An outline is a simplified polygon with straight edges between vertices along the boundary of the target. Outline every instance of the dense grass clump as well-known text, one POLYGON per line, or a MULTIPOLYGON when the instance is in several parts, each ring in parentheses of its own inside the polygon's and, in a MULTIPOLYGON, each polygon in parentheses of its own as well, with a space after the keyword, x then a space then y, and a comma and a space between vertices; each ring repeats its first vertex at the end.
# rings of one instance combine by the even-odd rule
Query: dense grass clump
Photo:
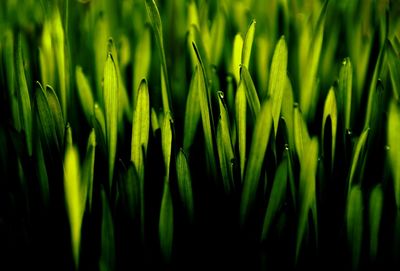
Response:
POLYGON ((4 0, 0 5, 0 270, 36 269, 40 270, 225 269, 265 270, 384 269, 400 268, 400 4, 394 0, 307 1, 303 0, 176 0, 166 1, 144 0, 4 0))

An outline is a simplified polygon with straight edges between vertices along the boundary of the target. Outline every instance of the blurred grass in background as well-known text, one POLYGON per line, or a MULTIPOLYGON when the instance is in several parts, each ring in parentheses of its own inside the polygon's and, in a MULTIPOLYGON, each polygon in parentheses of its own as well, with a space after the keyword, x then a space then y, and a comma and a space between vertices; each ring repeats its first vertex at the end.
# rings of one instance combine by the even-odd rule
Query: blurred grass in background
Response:
POLYGON ((165 268, 177 269, 214 268, 269 269, 322 269, 328 266, 345 269, 377 269, 400 266, 400 3, 395 0, 344 1, 260 0, 173 0, 169 1, 133 0, 110 1, 106 0, 4 0, 0 5, 0 269, 20 268, 103 270, 165 268))

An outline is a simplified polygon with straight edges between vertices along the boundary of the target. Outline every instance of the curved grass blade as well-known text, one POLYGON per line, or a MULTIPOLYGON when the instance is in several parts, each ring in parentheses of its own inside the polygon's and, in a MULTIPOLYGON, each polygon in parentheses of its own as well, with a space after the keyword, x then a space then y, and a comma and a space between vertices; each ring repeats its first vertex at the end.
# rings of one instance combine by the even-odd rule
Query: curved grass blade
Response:
POLYGON ((283 97, 286 85, 287 75, 286 76, 287 69, 288 55, 288 51, 284 36, 282 36, 276 45, 272 60, 270 71, 268 90, 268 94, 272 100, 272 112, 274 123, 274 127, 275 137, 277 132, 283 97))
POLYGON ((361 256, 362 245, 363 225, 363 213, 362 192, 359 186, 357 185, 352 187, 347 204, 346 213, 346 220, 348 244, 352 254, 352 265, 354 271, 358 268, 361 256))
POLYGON ((89 136, 87 145, 86 154, 83 166, 82 173, 83 181, 86 186, 87 193, 87 197, 89 202, 89 211, 93 210, 92 209, 93 188, 94 174, 95 152, 97 143, 96 140, 96 136, 95 129, 92 129, 92 130, 89 136))
POLYGON ((292 153, 295 149, 294 128, 294 102, 293 91, 291 83, 287 75, 286 76, 286 86, 284 89, 281 108, 281 114, 287 128, 287 131, 289 148, 292 153))
POLYGON ((304 145, 304 150, 307 155, 304 155, 301 159, 299 189, 299 219, 297 231, 296 246, 296 263, 298 258, 302 242, 308 223, 308 218, 309 212, 313 207, 315 213, 316 206, 312 206, 316 203, 316 178, 318 159, 318 142, 317 138, 313 137, 308 144, 304 145))
POLYGON ((163 257, 166 262, 170 262, 172 254, 173 242, 174 227, 173 210, 172 199, 169 186, 169 181, 164 181, 164 188, 160 211, 159 226, 160 249, 163 257))
POLYGON ((194 216, 194 208, 192 184, 190 172, 186 156, 183 150, 180 149, 177 156, 176 161, 176 169, 178 189, 179 195, 181 199, 190 221, 193 222, 194 216))
POLYGON ((157 114, 154 108, 152 106, 151 109, 151 124, 153 135, 154 137, 156 133, 156 131, 160 129, 160 127, 157 114))
POLYGON ((400 81, 398 77, 400 73, 400 56, 398 55, 393 47, 392 42, 388 41, 387 41, 386 45, 387 43, 386 51, 389 70, 391 83, 393 88, 393 95, 396 100, 399 100, 400 96, 400 81))
POLYGON ((241 73, 240 69, 242 57, 243 44, 243 40, 242 36, 239 33, 235 35, 235 36, 233 44, 232 57, 232 73, 233 73, 236 80, 236 83, 239 84, 240 80, 240 73, 241 73))
POLYGON ((271 100, 266 100, 263 104, 257 117, 253 134, 248 163, 246 169, 242 195, 241 197, 240 212, 240 220, 242 225, 243 225, 249 211, 253 206, 261 175, 262 167, 264 163, 264 158, 269 140, 272 122, 272 112, 271 114, 272 107, 271 100))
POLYGON ((370 196, 369 203, 369 221, 370 227, 369 225, 370 231, 370 255, 371 259, 375 259, 377 254, 379 242, 379 235, 380 225, 382 217, 383 201, 383 193, 381 184, 377 184, 373 189, 370 196))
POLYGON ((389 107, 388 119, 387 128, 387 138, 389 146, 389 159, 392 170, 393 178, 394 184, 393 182, 395 201, 396 201, 397 209, 400 210, 400 144, 399 146, 400 138, 400 107, 398 102, 392 101, 389 107))
POLYGON ((162 70, 161 75, 164 79, 166 88, 162 88, 162 101, 163 105, 164 113, 171 111, 170 107, 171 103, 170 90, 167 68, 164 46, 162 32, 162 25, 160 16, 159 11, 154 1, 155 0, 147 0, 145 1, 147 13, 150 19, 153 29, 155 33, 155 38, 156 42, 159 52, 161 63, 161 68, 162 70))
MULTIPOLYGON (((334 89, 331 87, 328 93, 327 97, 325 101, 323 117, 322 128, 321 135, 322 133, 322 146, 324 145, 325 139, 325 127, 328 117, 330 118, 331 122, 331 137, 332 135, 331 142, 331 170, 332 170, 334 162, 335 150, 336 141, 337 121, 337 107, 334 89)), ((324 155, 324 148, 322 148, 322 155, 324 155)))
POLYGON ((338 112, 340 113, 342 120, 341 120, 344 126, 344 131, 351 128, 351 114, 352 94, 353 70, 351 62, 349 58, 345 58, 342 63, 339 75, 339 85, 337 101, 338 105, 338 112))
POLYGON ((86 118, 89 123, 91 122, 91 119, 94 113, 93 110, 94 102, 92 90, 89 82, 82 70, 82 67, 78 66, 77 66, 75 70, 75 74, 78 94, 81 105, 86 118))
POLYGON ((266 238, 273 220, 277 214, 278 211, 284 202, 287 188, 288 168, 288 157, 284 157, 282 161, 279 165, 276 171, 272 186, 272 188, 269 199, 263 224, 261 240, 265 240, 266 238))
POLYGON ((99 144, 104 152, 104 153, 108 153, 106 151, 107 147, 106 140, 106 127, 104 114, 102 110, 98 104, 94 102, 94 106, 93 110, 94 114, 92 118, 92 125, 94 128, 96 132, 96 136, 97 140, 96 140, 99 144))
POLYGON ((150 122, 150 103, 147 82, 144 78, 139 85, 137 101, 134 112, 133 117, 132 131, 131 148, 131 160, 135 166, 136 170, 138 171, 138 175, 141 182, 144 180, 144 159, 146 158, 142 156, 147 154, 147 147, 149 138, 150 122), (143 154, 142 147, 144 151, 143 154))
POLYGON ((167 113, 163 119, 163 124, 161 132, 162 142, 162 148, 165 166, 166 173, 165 177, 166 179, 165 180, 169 182, 169 177, 171 156, 172 140, 172 130, 173 120, 168 111, 167 113))
POLYGON ((143 78, 149 78, 149 74, 151 61, 151 56, 152 52, 151 47, 151 35, 150 31, 148 27, 146 27, 140 37, 137 44, 133 63, 134 67, 133 68, 133 105, 135 106, 137 103, 137 99, 139 87, 141 82, 143 78))
POLYGON ((303 156, 306 146, 308 146, 310 142, 310 137, 308 133, 307 126, 305 121, 303 118, 299 108, 296 106, 294 109, 294 137, 295 145, 297 153, 300 163, 301 164, 303 160, 303 156))
POLYGON ((105 112, 106 128, 106 136, 108 153, 109 171, 109 177, 108 175, 109 183, 109 189, 111 192, 112 181, 114 170, 115 159, 117 146, 118 115, 118 94, 119 90, 118 81, 118 77, 116 67, 111 53, 108 53, 104 69, 104 83, 103 96, 105 112))
POLYGON ((122 205, 127 211, 132 221, 139 217, 142 210, 140 209, 141 203, 142 192, 140 186, 140 181, 136 170, 134 164, 130 161, 128 168, 124 173, 121 180, 120 185, 121 197, 122 205))
POLYGON ((48 104, 52 113, 53 119, 55 126, 57 138, 58 143, 60 147, 65 145, 64 144, 64 138, 65 124, 61 107, 58 99, 56 94, 54 90, 51 86, 47 85, 46 88, 47 98, 48 104))
POLYGON ((236 93, 235 102, 235 107, 236 121, 238 138, 240 163, 241 179, 243 182, 246 159, 246 116, 247 104, 245 91, 243 83, 239 83, 239 85, 236 93))
POLYGON ((353 181, 355 174, 357 168, 360 163, 359 162, 360 159, 365 159, 365 156, 362 155, 362 151, 366 148, 365 144, 366 144, 370 128, 368 128, 363 131, 358 140, 355 148, 351 164, 350 172, 348 182, 348 194, 349 194, 352 187, 353 181))
POLYGON ((113 220, 109 204, 103 186, 101 189, 102 220, 101 225, 101 253, 99 263, 99 267, 101 271, 115 270, 116 265, 115 244, 114 231, 114 227, 113 220))
POLYGON ((241 66, 241 77, 243 81, 245 88, 246 92, 246 96, 249 103, 250 110, 255 120, 260 110, 260 102, 252 79, 248 70, 245 66, 241 66))
POLYGON ((256 20, 253 19, 251 23, 250 24, 244 39, 242 52, 241 63, 244 67, 248 68, 249 67, 250 59, 254 37, 255 31, 256 20))
POLYGON ((187 96, 186 107, 184 125, 183 143, 183 147, 187 152, 193 143, 199 121, 200 121, 200 106, 199 95, 198 90, 199 70, 197 65, 193 74, 189 88, 188 97, 187 96))
POLYGON ((27 84, 24 66, 24 61, 22 49, 22 37, 20 36, 18 41, 17 58, 16 69, 18 81, 17 82, 18 89, 17 94, 18 100, 19 114, 22 127, 25 133, 25 138, 29 157, 32 155, 32 114, 30 98, 29 92, 27 84))

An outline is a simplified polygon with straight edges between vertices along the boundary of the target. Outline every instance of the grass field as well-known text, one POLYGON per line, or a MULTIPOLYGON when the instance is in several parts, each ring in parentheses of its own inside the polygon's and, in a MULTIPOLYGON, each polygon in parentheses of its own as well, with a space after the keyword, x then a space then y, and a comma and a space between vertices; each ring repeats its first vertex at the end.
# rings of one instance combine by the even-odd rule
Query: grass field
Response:
POLYGON ((226 269, 253 270, 398 269, 400 264, 400 3, 396 0, 267 0, 158 0, 2 0, 0 4, 0 270, 7 270, 160 270, 226 269))

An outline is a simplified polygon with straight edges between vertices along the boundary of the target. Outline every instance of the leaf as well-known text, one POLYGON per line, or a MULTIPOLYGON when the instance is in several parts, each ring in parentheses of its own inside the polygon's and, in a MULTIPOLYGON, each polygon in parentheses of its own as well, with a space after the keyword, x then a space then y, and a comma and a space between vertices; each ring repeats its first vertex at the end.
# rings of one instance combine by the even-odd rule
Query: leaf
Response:
POLYGON ((192 186, 192 182, 191 178, 190 171, 185 153, 182 149, 180 149, 176 158, 176 169, 178 189, 179 195, 186 211, 190 221, 193 222, 194 216, 194 202, 192 186))
POLYGON ((390 77, 391 82, 393 90, 393 95, 396 100, 399 100, 400 96, 400 81, 398 77, 400 73, 400 58, 393 47, 392 42, 388 41, 387 40, 387 44, 386 51, 387 57, 386 57, 389 69, 390 77))
POLYGON ((249 211, 253 206, 261 175, 262 167, 264 163, 264 158, 269 140, 272 122, 272 115, 271 111, 272 107, 271 100, 266 100, 262 105, 259 113, 257 117, 253 134, 248 163, 246 169, 240 207, 240 220, 242 225, 244 223, 249 211))
POLYGON ((172 200, 168 181, 164 181, 164 188, 161 205, 159 223, 159 229, 160 247, 162 255, 165 261, 169 262, 172 254, 173 240, 174 227, 173 210, 172 200))
POLYGON ((166 173, 165 178, 166 181, 169 181, 170 164, 171 158, 172 138, 172 129, 173 121, 171 116, 168 112, 164 117, 163 120, 163 124, 161 132, 162 142, 162 148, 166 173))
POLYGON ((169 86, 167 67, 164 46, 162 32, 162 26, 159 11, 154 1, 155 0, 147 0, 145 1, 147 13, 150 19, 151 24, 155 33, 155 38, 157 46, 159 53, 161 64, 161 68, 162 70, 161 75, 164 79, 166 88, 162 88, 162 101, 163 105, 164 113, 171 111, 170 106, 171 102, 169 86))
POLYGON ((121 198, 122 200, 121 206, 122 206, 126 209, 129 216, 132 221, 133 221, 139 216, 142 211, 141 208, 141 202, 143 198, 142 194, 140 181, 136 170, 134 164, 130 162, 127 169, 122 176, 120 183, 121 198))
POLYGON ((103 96, 105 113, 106 129, 106 136, 108 153, 109 173, 108 179, 109 179, 109 188, 111 192, 111 190, 115 159, 117 147, 118 114, 118 93, 119 89, 118 82, 118 78, 115 64, 111 53, 108 53, 104 69, 104 83, 103 96))
POLYGON ((282 161, 279 165, 276 171, 272 186, 272 188, 265 215, 263 224, 261 240, 265 240, 266 238, 273 220, 276 216, 279 209, 284 202, 286 194, 287 187, 288 167, 288 157, 284 157, 282 161))
POLYGON ((113 220, 109 204, 103 186, 100 191, 101 193, 102 217, 101 228, 101 249, 100 254, 101 252, 99 263, 99 267, 101 271, 111 270, 115 270, 116 264, 115 246, 114 227, 113 220))
POLYGON ((29 92, 25 74, 23 53, 22 50, 22 37, 20 36, 18 40, 17 61, 16 66, 18 91, 17 92, 19 112, 20 119, 22 127, 25 133, 25 138, 29 157, 32 155, 32 112, 29 92))
POLYGON ((368 128, 363 131, 358 140, 355 147, 351 164, 350 172, 348 180, 348 194, 349 194, 352 187, 353 181, 357 167, 358 167, 360 158, 365 160, 365 156, 362 156, 362 152, 365 147, 370 128, 368 128))
POLYGON ((252 113, 253 118, 256 119, 257 116, 260 110, 260 102, 254 84, 250 75, 246 67, 242 65, 241 70, 241 77, 243 81, 245 88, 246 92, 246 97, 249 103, 250 110, 252 113))
POLYGON ((52 113, 52 115, 55 126, 57 138, 58 143, 60 147, 65 145, 64 144, 64 138, 65 124, 61 107, 59 101, 55 92, 51 86, 47 85, 46 88, 47 98, 48 104, 52 113))
POLYGON ((149 28, 145 27, 144 31, 141 33, 140 37, 136 46, 133 64, 134 65, 133 70, 133 104, 135 107, 137 99, 139 87, 143 78, 149 78, 149 74, 151 62, 152 47, 151 46, 151 34, 149 28))
POLYGON ((93 128, 89 136, 87 145, 86 154, 83 166, 82 173, 83 181, 86 187, 87 194, 86 198, 87 196, 89 203, 89 209, 91 212, 92 208, 93 189, 94 173, 95 153, 97 143, 96 140, 96 134, 94 129, 93 128))
POLYGON ((241 179, 243 182, 246 159, 246 114, 247 106, 245 90, 243 84, 244 83, 240 83, 237 90, 235 100, 235 108, 236 120, 239 149, 240 168, 241 174, 241 179))
POLYGON ((81 233, 82 221, 85 207, 82 201, 81 194, 82 189, 81 184, 81 177, 79 160, 79 156, 77 148, 71 144, 67 146, 66 151, 64 162, 64 186, 66 205, 68 215, 70 223, 71 236, 71 240, 75 267, 79 267, 79 259, 80 249, 81 233))
POLYGON ((150 122, 150 105, 149 94, 148 89, 147 82, 144 78, 139 85, 137 101, 134 112, 133 117, 132 131, 131 148, 131 160, 134 164, 141 182, 144 180, 144 159, 143 155, 146 155, 147 151, 147 147, 149 138, 150 122), (144 153, 142 150, 143 147, 144 153))
POLYGON ((95 130, 96 134, 96 140, 99 144, 105 153, 106 153, 106 129, 105 118, 102 110, 98 104, 94 102, 94 108, 93 110, 94 114, 92 118, 92 124, 95 130))
POLYGON ((219 8, 216 14, 211 27, 211 44, 213 44, 213 48, 210 52, 210 60, 214 65, 218 66, 221 60, 221 55, 222 57, 223 53, 225 38, 226 16, 224 11, 220 8, 219 8))
MULTIPOLYGON (((330 118, 331 122, 331 137, 332 135, 331 142, 331 170, 332 170, 334 162, 335 150, 336 139, 337 125, 337 107, 334 89, 331 87, 328 93, 327 97, 325 101, 322 125, 322 132, 321 130, 322 138, 322 145, 324 144, 325 140, 325 128, 328 117, 330 118)), ((322 154, 324 154, 324 148, 322 148, 322 154)))
POLYGON ((272 60, 270 71, 268 90, 268 94, 272 100, 272 112, 274 123, 275 137, 277 132, 282 103, 284 92, 286 87, 287 79, 287 69, 288 55, 288 51, 284 36, 282 36, 276 45, 272 60))
POLYGON ((78 66, 77 66, 75 70, 75 74, 77 87, 78 96, 84 113, 86 118, 90 124, 90 122, 92 117, 94 113, 93 111, 94 109, 94 104, 93 93, 89 82, 82 70, 82 67, 78 66))
POLYGON ((184 122, 183 147, 187 152, 193 143, 197 129, 198 124, 200 120, 200 108, 199 95, 198 90, 199 70, 197 65, 192 76, 191 82, 190 83, 188 95, 186 103, 185 118, 184 122))
POLYGON ((254 18, 250 24, 245 37, 244 39, 242 53, 241 63, 244 67, 249 68, 250 56, 251 56, 252 46, 254 38, 256 21, 254 18))
POLYGON ((349 245, 352 255, 352 263, 354 271, 358 267, 361 257, 362 244, 363 226, 363 213, 362 192, 359 185, 357 185, 351 188, 350 195, 348 199, 346 211, 346 218, 347 234, 349 245))
POLYGON ((393 178, 393 182, 394 193, 397 209, 400 210, 400 144, 399 146, 400 138, 400 108, 399 103, 392 100, 389 107, 387 129, 387 139, 389 147, 389 159, 392 170, 393 178))
POLYGON ((341 116, 342 122, 344 126, 344 131, 350 129, 351 119, 352 92, 353 70, 351 62, 349 58, 345 58, 342 63, 339 75, 339 85, 337 99, 338 107, 338 111, 341 116))
POLYGON ((299 195, 300 202, 299 207, 299 219, 297 231, 296 246, 296 262, 299 255, 302 241, 304 238, 305 231, 308 224, 308 216, 309 212, 312 208, 316 209, 316 206, 312 205, 316 203, 316 178, 318 159, 318 139, 314 136, 305 147, 304 145, 304 151, 308 154, 303 156, 302 161, 300 168, 299 195))
POLYGON ((383 196, 382 185, 378 183, 373 189, 370 196, 369 203, 369 207, 370 241, 370 255, 371 259, 375 259, 377 254, 379 242, 379 233, 382 216, 383 202, 383 196))
POLYGON ((233 73, 236 80, 236 83, 239 84, 240 80, 240 75, 241 71, 240 68, 242 61, 243 40, 242 36, 239 33, 235 35, 235 36, 233 44, 232 57, 232 73, 233 73))
POLYGON ((295 141, 294 136, 295 138, 294 129, 294 102, 293 91, 292 86, 289 79, 287 75, 286 76, 286 84, 284 89, 281 108, 281 112, 282 118, 283 118, 286 125, 287 130, 288 142, 291 152, 295 152, 295 141))
POLYGON ((305 149, 308 144, 309 144, 310 140, 310 136, 309 136, 306 123, 302 116, 302 114, 297 106, 294 109, 294 137, 295 145, 297 153, 300 163, 301 164, 303 160, 303 154, 305 153, 305 149))

